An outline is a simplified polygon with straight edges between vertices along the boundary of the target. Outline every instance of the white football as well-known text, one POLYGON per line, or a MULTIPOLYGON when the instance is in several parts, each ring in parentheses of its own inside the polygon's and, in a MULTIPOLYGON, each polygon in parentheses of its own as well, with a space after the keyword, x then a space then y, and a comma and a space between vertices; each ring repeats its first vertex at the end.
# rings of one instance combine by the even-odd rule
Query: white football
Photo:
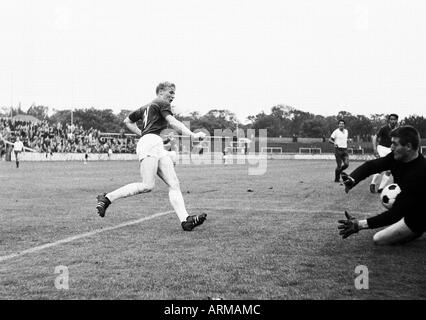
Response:
POLYGON ((387 209, 391 209, 395 200, 397 196, 401 191, 400 187, 397 184, 393 183, 384 188, 382 191, 380 196, 382 205, 387 209))

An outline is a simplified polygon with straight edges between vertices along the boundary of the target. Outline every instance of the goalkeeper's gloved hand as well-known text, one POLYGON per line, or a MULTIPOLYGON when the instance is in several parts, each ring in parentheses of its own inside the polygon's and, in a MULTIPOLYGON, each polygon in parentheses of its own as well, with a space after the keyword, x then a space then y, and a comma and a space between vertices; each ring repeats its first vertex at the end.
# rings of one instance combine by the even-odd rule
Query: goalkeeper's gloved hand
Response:
POLYGON ((355 233, 358 233, 360 229, 359 227, 359 223, 357 219, 349 215, 349 214, 346 210, 345 212, 345 216, 348 220, 338 220, 339 225, 338 228, 340 230, 339 234, 343 236, 341 237, 344 239, 355 233))
POLYGON ((345 192, 348 193, 350 189, 352 189, 355 184, 355 181, 351 176, 344 172, 341 172, 341 176, 343 181, 343 183, 345 187, 345 192))

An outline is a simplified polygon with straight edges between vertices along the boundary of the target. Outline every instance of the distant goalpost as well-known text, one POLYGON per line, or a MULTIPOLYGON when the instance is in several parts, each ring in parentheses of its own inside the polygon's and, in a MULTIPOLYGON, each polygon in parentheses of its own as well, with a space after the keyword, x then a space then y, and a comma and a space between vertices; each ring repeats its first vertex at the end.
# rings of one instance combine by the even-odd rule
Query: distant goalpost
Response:
POLYGON ((246 148, 240 144, 242 143, 238 141, 230 141, 228 146, 225 148, 225 152, 229 154, 234 154, 236 155, 241 154, 245 154, 246 148))
POLYGON ((211 145, 210 140, 201 141, 197 141, 193 140, 192 142, 191 140, 191 148, 199 153, 208 153, 211 149, 211 145))
POLYGON ((299 147, 299 154, 321 154, 322 152, 321 148, 314 148, 316 147, 309 148, 305 147, 301 147, 300 149, 299 147))
POLYGON ((348 148, 347 150, 349 154, 364 154, 364 149, 362 148, 348 148))
POLYGON ((280 147, 262 147, 261 149, 261 153, 272 154, 282 154, 282 148, 280 147))
POLYGON ((190 147, 192 153, 197 153, 202 154, 218 152, 222 153, 225 152, 232 152, 232 149, 238 147, 233 147, 233 145, 229 140, 233 137, 223 136, 207 136, 202 139, 192 139, 188 136, 174 136, 181 139, 190 139, 190 147))

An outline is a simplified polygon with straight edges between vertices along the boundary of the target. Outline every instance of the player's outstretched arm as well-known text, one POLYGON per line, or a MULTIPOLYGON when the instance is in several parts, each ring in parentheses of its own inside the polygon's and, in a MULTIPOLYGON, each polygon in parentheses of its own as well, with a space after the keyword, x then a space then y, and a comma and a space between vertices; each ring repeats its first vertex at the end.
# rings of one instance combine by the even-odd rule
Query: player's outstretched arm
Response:
POLYGON ((138 127, 136 123, 136 122, 131 121, 129 117, 126 117, 123 122, 124 122, 127 128, 132 132, 140 136, 142 135, 142 132, 138 127))
POLYGON ((371 217, 367 219, 369 227, 372 229, 388 226, 393 224, 401 220, 404 216, 404 212, 410 211, 415 212, 417 209, 415 205, 416 199, 408 194, 410 193, 403 190, 397 197, 391 209, 383 212, 378 215, 371 217))
POLYGON ((393 154, 389 154, 388 156, 381 158, 370 160, 366 162, 361 165, 348 175, 348 174, 343 171, 341 175, 344 184, 346 193, 356 185, 360 182, 368 177, 373 174, 382 172, 390 169, 390 162, 393 157, 393 154))
POLYGON ((166 120, 171 127, 183 135, 186 135, 191 137, 192 138, 203 138, 207 135, 203 132, 194 133, 181 122, 171 115, 166 116, 166 120))

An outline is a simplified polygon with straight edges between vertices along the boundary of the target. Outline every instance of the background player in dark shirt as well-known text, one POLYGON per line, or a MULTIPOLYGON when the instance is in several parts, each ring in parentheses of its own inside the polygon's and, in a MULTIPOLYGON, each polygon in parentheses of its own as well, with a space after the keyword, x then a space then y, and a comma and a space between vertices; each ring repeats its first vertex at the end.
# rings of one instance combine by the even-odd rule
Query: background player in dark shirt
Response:
POLYGON ((349 175, 344 176, 345 191, 347 192, 357 184, 369 176, 374 173, 390 170, 394 178, 394 182, 401 188, 401 193, 397 196, 392 208, 376 216, 363 220, 358 220, 350 216, 346 211, 345 213, 347 220, 339 220, 340 234, 345 238, 362 229, 371 229, 388 226, 388 227, 375 234, 373 239, 376 244, 393 244, 406 242, 419 237, 426 231, 426 213, 424 209, 424 200, 426 197, 426 159, 419 152, 420 136, 417 130, 410 126, 402 126, 391 131, 392 147, 392 152, 385 157, 366 162, 356 169, 349 175))
MULTIPOLYGON (((390 114, 388 117, 388 122, 386 126, 381 127, 377 134, 373 139, 373 147, 375 158, 384 157, 391 152, 391 139, 390 132, 397 127, 398 123, 398 114, 390 114)), ((391 175, 390 171, 386 171, 383 176, 377 191, 380 193, 387 184, 389 180, 391 175)), ((378 174, 374 174, 370 185, 370 192, 375 193, 378 180, 379 180, 380 173, 378 174)))
POLYGON ((97 197, 98 201, 97 208, 99 216, 103 217, 108 206, 116 200, 138 194, 151 192, 154 187, 156 174, 169 186, 169 200, 181 223, 183 230, 190 231, 195 227, 202 224, 206 218, 206 214, 194 215, 189 216, 186 210, 178 179, 174 167, 172 160, 169 156, 163 145, 163 141, 159 134, 169 125, 178 132, 196 139, 206 137, 205 133, 202 132, 194 133, 174 117, 172 113, 170 104, 173 100, 175 95, 175 85, 168 82, 163 82, 158 85, 156 89, 157 98, 150 103, 132 112, 124 121, 129 130, 141 137, 138 142, 136 151, 138 155, 140 163, 140 174, 142 182, 131 183, 109 193, 102 194, 97 197))

